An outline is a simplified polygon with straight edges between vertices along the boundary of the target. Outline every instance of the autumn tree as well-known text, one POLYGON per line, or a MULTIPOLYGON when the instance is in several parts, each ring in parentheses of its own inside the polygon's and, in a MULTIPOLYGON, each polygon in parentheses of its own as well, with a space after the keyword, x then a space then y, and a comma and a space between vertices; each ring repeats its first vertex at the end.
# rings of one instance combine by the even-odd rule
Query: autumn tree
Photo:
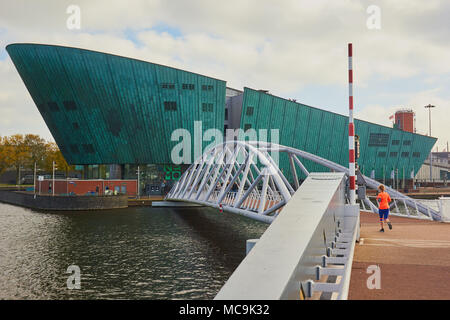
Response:
POLYGON ((16 183, 19 184, 19 170, 28 169, 34 169, 35 163, 37 167, 51 172, 53 162, 54 160, 59 171, 63 171, 67 174, 74 167, 68 165, 63 156, 56 143, 47 141, 37 135, 31 134, 21 135, 23 134, 16 134, 10 136, 0 137, 0 174, 9 169, 14 169, 16 172, 16 183))

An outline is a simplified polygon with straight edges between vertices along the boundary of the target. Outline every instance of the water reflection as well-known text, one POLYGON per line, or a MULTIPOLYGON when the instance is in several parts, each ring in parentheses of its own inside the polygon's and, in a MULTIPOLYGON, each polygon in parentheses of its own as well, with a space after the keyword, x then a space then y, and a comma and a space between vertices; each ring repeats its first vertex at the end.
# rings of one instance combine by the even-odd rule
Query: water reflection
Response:
POLYGON ((90 212, 43 213, 0 203, 0 298, 5 299, 196 299, 212 299, 244 257, 246 239, 260 237, 268 225, 253 220, 207 208, 174 209, 141 207, 106 211, 90 212), (67 290, 66 283, 69 274, 65 273, 69 265, 78 265, 81 270, 81 290, 67 290))

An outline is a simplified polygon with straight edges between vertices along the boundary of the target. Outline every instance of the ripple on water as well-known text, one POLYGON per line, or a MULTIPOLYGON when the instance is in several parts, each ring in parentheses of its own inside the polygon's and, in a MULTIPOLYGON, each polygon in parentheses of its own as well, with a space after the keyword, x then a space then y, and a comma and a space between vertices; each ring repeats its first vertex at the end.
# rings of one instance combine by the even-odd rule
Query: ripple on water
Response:
POLYGON ((245 255, 245 239, 258 238, 268 225, 226 213, 218 215, 216 210, 204 208, 182 210, 140 207, 96 212, 67 212, 43 213, 0 203, 0 299, 210 299, 214 297, 245 255), (66 272, 69 265, 78 265, 81 271, 81 290, 68 290, 66 284, 69 276, 66 272))

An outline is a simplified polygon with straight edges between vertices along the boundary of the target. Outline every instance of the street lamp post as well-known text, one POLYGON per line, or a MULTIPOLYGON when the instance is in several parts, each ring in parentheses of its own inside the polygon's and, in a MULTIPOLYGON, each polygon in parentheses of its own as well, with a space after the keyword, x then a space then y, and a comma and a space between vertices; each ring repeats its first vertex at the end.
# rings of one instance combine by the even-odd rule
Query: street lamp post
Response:
MULTIPOLYGON (((429 135, 431 138, 431 108, 435 108, 435 106, 430 104, 424 107, 429 110, 429 135)), ((430 181, 432 184, 432 149, 431 149, 429 158, 430 174, 430 181)))
POLYGON ((54 197, 55 193, 55 161, 53 161, 53 176, 52 181, 53 179, 52 184, 52 194, 54 197))

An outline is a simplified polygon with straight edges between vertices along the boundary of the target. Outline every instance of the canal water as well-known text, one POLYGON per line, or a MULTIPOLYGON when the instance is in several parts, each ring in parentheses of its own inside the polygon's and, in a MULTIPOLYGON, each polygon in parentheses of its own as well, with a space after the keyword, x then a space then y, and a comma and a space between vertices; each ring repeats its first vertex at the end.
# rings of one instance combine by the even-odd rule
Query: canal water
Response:
POLYGON ((209 208, 163 208, 137 207, 104 211, 62 212, 45 213, 0 203, 0 299, 212 299, 220 289, 245 256, 245 244, 247 239, 260 237, 268 225, 239 216, 209 208), (81 279, 80 289, 68 289, 67 280, 72 274, 66 273, 69 266, 79 266, 81 279))

